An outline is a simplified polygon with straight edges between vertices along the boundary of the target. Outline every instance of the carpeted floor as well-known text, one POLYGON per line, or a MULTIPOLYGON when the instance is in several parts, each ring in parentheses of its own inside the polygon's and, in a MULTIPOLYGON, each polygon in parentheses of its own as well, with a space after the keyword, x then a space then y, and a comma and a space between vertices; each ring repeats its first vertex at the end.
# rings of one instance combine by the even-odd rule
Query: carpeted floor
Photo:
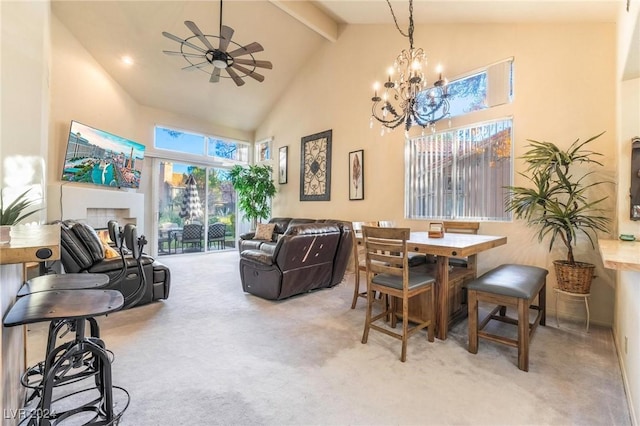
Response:
MULTIPOLYGON (((372 331, 367 345, 360 344, 364 318, 364 298, 355 310, 350 310, 353 274, 337 287, 277 302, 267 301, 242 292, 238 270, 238 252, 234 250, 220 253, 164 257, 160 260, 172 269, 172 285, 170 299, 100 318, 103 339, 116 356, 113 365, 114 384, 127 388, 132 398, 120 424, 127 426, 166 425, 619 425, 631 424, 611 331, 593 326, 587 335, 582 324, 564 323, 559 330, 551 318, 536 332, 530 350, 530 370, 527 374, 517 368, 517 349, 481 340, 478 355, 468 354, 466 320, 454 327, 448 340, 429 343, 424 332, 410 338, 406 363, 399 362, 400 341, 372 331)), ((29 363, 42 359, 47 329, 38 323, 28 333, 29 363)))

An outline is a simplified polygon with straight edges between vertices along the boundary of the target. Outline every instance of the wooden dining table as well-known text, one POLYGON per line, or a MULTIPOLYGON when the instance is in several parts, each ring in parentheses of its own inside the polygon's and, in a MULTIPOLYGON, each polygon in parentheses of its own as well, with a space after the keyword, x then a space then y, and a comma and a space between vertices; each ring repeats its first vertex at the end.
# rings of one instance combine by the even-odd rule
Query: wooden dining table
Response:
POLYGON ((436 280, 436 336, 442 340, 446 339, 450 323, 456 320, 456 316, 450 317, 450 293, 449 278, 450 270, 449 261, 451 257, 460 258, 467 257, 467 273, 474 278, 477 276, 477 254, 486 250, 506 244, 507 240, 506 236, 498 236, 456 233, 445 233, 443 237, 437 238, 429 238, 427 232, 411 232, 407 247, 408 252, 422 253, 436 256, 435 276, 436 280))
MULTIPOLYGON (((463 299, 463 285, 477 276, 477 255, 482 252, 507 243, 507 236, 497 236, 459 233, 444 233, 444 237, 430 238, 425 230, 410 233, 410 238, 407 242, 407 251, 434 256, 437 262, 426 266, 434 269, 436 284, 435 288, 436 306, 436 336, 440 339, 445 340, 450 326, 466 316, 466 304, 463 299), (466 258, 466 267, 450 267, 449 258, 466 258)), ((409 320, 413 318, 417 321, 424 320, 424 316, 429 315, 426 309, 427 301, 422 297, 418 296, 409 301, 409 320)), ((358 244, 362 244, 362 233, 356 233, 356 240, 358 244)))

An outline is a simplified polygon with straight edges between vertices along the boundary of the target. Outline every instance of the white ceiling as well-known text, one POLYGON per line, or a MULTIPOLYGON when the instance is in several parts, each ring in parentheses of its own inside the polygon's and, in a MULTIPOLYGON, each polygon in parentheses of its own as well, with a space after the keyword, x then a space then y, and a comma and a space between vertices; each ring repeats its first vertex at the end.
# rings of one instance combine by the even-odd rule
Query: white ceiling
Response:
MULTIPOLYGON (((162 50, 179 50, 179 43, 162 36, 163 30, 184 39, 194 34, 182 23, 187 19, 195 22, 204 34, 219 35, 219 1, 71 1, 53 0, 52 11, 104 69, 140 104, 251 132, 262 122, 270 107, 280 97, 305 61, 324 43, 332 42, 315 30, 333 26, 335 34, 339 34, 338 24, 394 24, 385 0, 330 0, 305 2, 228 0, 223 3, 223 24, 236 30, 231 41, 244 45, 257 41, 264 47, 264 51, 253 55, 256 59, 272 61, 273 69, 258 70, 266 77, 263 83, 248 78, 245 85, 238 88, 230 78, 221 78, 219 83, 209 83, 209 75, 200 70, 184 71, 180 68, 190 65, 180 56, 163 55, 162 50), (126 67, 120 59, 124 55, 130 55, 136 63, 126 67)), ((546 22, 570 22, 575 21, 614 22, 621 2, 616 0, 572 0, 568 1, 540 0, 485 1, 479 0, 458 1, 414 0, 414 19, 416 23, 441 22, 449 23, 546 22)), ((393 0, 392 4, 400 25, 406 27, 408 20, 408 2, 393 0)))

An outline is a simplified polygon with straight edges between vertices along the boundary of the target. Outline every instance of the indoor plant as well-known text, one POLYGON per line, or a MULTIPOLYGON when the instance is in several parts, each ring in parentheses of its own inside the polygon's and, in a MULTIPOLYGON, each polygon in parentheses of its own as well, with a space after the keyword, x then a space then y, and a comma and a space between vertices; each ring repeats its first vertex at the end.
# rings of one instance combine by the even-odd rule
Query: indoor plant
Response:
POLYGON ((585 234, 594 249, 594 237, 596 231, 606 232, 611 219, 605 215, 601 204, 607 196, 590 201, 588 193, 595 193, 595 188, 606 182, 598 181, 589 183, 589 178, 594 172, 577 175, 574 167, 588 162, 601 166, 603 165, 593 158, 602 154, 584 149, 585 145, 602 135, 603 132, 583 142, 575 141, 564 151, 553 143, 530 140, 529 150, 522 156, 528 166, 524 173, 519 173, 531 183, 530 187, 507 186, 509 194, 505 203, 507 211, 512 211, 517 219, 526 219, 530 225, 538 228, 538 240, 542 241, 545 237, 550 236, 549 251, 553 248, 554 242, 561 241, 567 251, 567 260, 555 260, 554 265, 560 290, 578 293, 589 293, 595 265, 575 260, 573 250, 579 234, 585 234))
POLYGON ((38 209, 30 211, 26 211, 40 201, 37 199, 29 199, 27 196, 31 188, 21 194, 12 202, 7 206, 5 206, 4 201, 3 191, 0 191, 0 243, 5 243, 10 241, 10 227, 16 224, 22 220, 43 209, 38 209))
POLYGON ((256 229, 257 220, 269 218, 271 212, 270 203, 270 199, 276 194, 276 188, 272 178, 272 167, 268 165, 252 165, 248 167, 244 167, 237 165, 230 170, 230 180, 237 194, 239 208, 244 212, 244 216, 251 224, 252 229, 256 229))

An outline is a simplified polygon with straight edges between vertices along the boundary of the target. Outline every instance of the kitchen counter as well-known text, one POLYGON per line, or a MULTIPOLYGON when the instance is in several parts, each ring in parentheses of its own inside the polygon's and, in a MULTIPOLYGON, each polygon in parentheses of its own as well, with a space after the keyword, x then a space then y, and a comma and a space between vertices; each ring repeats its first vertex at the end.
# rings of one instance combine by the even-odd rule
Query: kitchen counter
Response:
POLYGON ((640 272, 640 241, 604 240, 599 240, 598 243, 601 256, 605 267, 609 269, 612 269, 628 271, 636 271, 640 272))

